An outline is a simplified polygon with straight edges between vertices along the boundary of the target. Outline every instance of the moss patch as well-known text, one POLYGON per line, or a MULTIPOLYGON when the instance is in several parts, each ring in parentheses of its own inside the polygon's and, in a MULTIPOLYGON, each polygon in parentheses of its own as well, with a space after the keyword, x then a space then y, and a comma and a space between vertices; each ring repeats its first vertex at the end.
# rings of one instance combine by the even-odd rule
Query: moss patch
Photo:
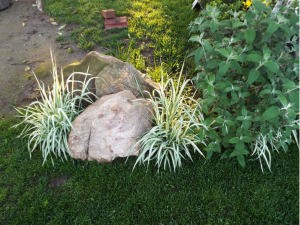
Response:
POLYGON ((93 75, 93 76, 97 76, 102 69, 108 64, 100 61, 94 57, 90 55, 87 55, 82 62, 75 62, 64 67, 63 69, 63 73, 67 76, 74 72, 82 72, 86 73, 87 72, 93 75))
POLYGON ((51 74, 52 66, 51 62, 49 61, 41 63, 40 63, 36 69, 34 69, 34 72, 37 77, 45 77, 51 74))

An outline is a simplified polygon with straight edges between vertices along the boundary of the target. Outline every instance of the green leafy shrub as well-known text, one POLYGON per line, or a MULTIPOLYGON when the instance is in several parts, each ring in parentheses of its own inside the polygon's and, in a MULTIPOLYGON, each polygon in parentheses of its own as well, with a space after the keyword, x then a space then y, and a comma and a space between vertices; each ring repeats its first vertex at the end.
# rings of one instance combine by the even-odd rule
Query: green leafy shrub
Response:
POLYGON ((197 133, 206 128, 202 125, 203 118, 199 105, 196 101, 189 97, 184 96, 184 90, 189 81, 190 80, 186 80, 180 85, 181 74, 178 82, 176 85, 173 79, 169 79, 165 83, 162 77, 159 89, 154 91, 152 98, 151 94, 149 100, 152 104, 154 109, 153 116, 154 125, 152 129, 144 134, 138 142, 132 147, 139 146, 140 148, 140 152, 135 164, 134 169, 137 164, 147 164, 149 167, 150 161, 155 160, 158 170, 163 166, 164 171, 167 168, 176 170, 176 168, 181 166, 182 160, 187 156, 192 160, 191 152, 197 152, 203 155, 198 145, 201 144, 205 145, 204 137, 200 137, 197 133))
POLYGON ((272 9, 257 1, 253 1, 253 6, 246 12, 231 12, 232 19, 219 19, 223 16, 216 7, 210 7, 201 12, 199 17, 190 24, 190 30, 193 34, 190 40, 198 45, 197 49, 190 54, 195 59, 197 74, 194 78, 195 83, 202 95, 201 103, 203 112, 208 118, 206 122, 210 126, 211 130, 208 134, 212 141, 206 148, 208 158, 215 153, 221 153, 222 148, 226 150, 222 154, 221 158, 236 157, 241 166, 245 166, 245 157, 249 154, 255 155, 261 162, 262 170, 264 161, 269 169, 271 168, 271 155, 273 151, 288 150, 288 146, 292 141, 293 137, 297 140, 299 96, 298 81, 299 72, 298 67, 298 15, 292 10, 283 8, 278 14, 271 13, 272 9))
POLYGON ((28 137, 28 149, 30 153, 39 148, 42 152, 44 164, 46 161, 48 156, 50 156, 53 164, 53 156, 63 159, 67 159, 68 155, 70 154, 67 142, 69 133, 72 126, 72 122, 75 118, 83 109, 83 105, 87 103, 92 103, 92 99, 93 93, 89 92, 88 89, 89 84, 93 78, 87 79, 89 73, 80 73, 76 72, 71 74, 65 81, 62 71, 61 72, 61 77, 59 77, 56 64, 51 52, 52 66, 52 71, 53 83, 52 90, 48 87, 47 89, 44 84, 35 77, 38 85, 38 89, 41 95, 41 100, 37 100, 31 103, 30 105, 23 108, 16 108, 22 121, 15 126, 22 124, 26 124, 20 136, 23 137, 28 137), (83 81, 75 80, 75 76, 84 76, 83 81))

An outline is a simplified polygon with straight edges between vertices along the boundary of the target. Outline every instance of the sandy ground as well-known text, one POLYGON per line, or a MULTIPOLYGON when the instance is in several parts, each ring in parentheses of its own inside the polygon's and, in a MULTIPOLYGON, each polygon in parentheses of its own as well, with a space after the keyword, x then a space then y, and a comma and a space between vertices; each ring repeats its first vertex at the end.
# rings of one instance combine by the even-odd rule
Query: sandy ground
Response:
MULTIPOLYGON (((58 66, 63 66, 71 62, 81 60, 86 53, 77 50, 73 43, 68 43, 62 46, 54 40, 58 36, 57 32, 67 33, 72 28, 68 26, 63 30, 58 32, 58 28, 64 24, 53 25, 50 20, 50 17, 40 11, 35 7, 31 5, 35 3, 35 0, 13 0, 13 4, 10 8, 0 11, 0 99, 0 117, 12 115, 16 113, 14 107, 27 104, 36 98, 36 88, 35 81, 31 73, 44 65, 48 65, 47 71, 50 67, 50 48, 52 49, 57 60, 58 66), (68 47, 75 49, 75 53, 70 54, 67 50, 68 47)), ((49 77, 41 77, 46 83, 50 81, 49 77)))

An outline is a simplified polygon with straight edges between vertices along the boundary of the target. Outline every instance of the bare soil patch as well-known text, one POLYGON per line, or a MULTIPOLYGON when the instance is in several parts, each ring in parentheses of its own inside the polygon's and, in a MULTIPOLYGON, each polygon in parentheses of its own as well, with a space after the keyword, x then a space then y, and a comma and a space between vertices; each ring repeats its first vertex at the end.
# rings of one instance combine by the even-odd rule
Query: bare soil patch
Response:
POLYGON ((40 79, 47 83, 51 80, 47 72, 51 70, 50 53, 50 48, 52 49, 57 60, 58 66, 63 66, 69 63, 82 59, 86 53, 77 49, 75 45, 69 41, 63 45, 55 41, 59 31, 66 34, 72 29, 71 25, 60 31, 57 29, 64 24, 53 25, 50 17, 33 6, 36 0, 14 0, 12 6, 5 10, 0 11, 0 41, 1 45, 0 50, 0 117, 2 117, 15 114, 15 106, 25 105, 34 100, 37 96, 36 86, 35 81, 32 75, 32 71, 36 71, 40 79), (72 53, 68 53, 69 46, 76 51, 72 53))

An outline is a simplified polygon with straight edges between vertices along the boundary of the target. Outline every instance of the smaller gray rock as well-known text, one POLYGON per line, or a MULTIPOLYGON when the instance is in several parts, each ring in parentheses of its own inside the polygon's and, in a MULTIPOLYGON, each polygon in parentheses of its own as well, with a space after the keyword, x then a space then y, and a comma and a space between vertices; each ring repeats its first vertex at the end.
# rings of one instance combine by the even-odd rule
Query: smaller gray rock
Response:
MULTIPOLYGON (((71 64, 64 67, 63 71, 66 76, 74 72, 89 72, 92 76, 97 78, 91 82, 88 87, 90 91, 97 95, 99 98, 105 95, 113 94, 125 90, 130 90, 137 98, 143 97, 145 91, 152 93, 153 90, 158 88, 158 84, 154 82, 144 74, 139 71, 130 64, 122 61, 114 57, 102 54, 98 52, 93 51, 88 53, 84 59, 80 62, 76 62, 71 64)), ((77 80, 83 81, 85 77, 80 75, 74 77, 77 80)))
POLYGON ((125 90, 130 90, 137 98, 144 97, 145 93, 144 91, 147 91, 151 93, 154 89, 158 89, 158 85, 135 68, 130 64, 126 62, 115 62, 105 66, 98 74, 96 77, 95 82, 96 95, 99 97, 110 94, 116 93, 125 90))
POLYGON ((82 113, 77 117, 73 123, 74 128, 70 133, 68 143, 72 158, 86 160, 96 160, 99 162, 110 162, 117 157, 127 157, 131 155, 138 155, 139 148, 131 150, 133 146, 144 132, 151 129, 151 120, 150 122, 152 108, 151 104, 145 100, 136 98, 131 91, 126 90, 115 94, 103 96, 97 101, 91 105, 82 113))

